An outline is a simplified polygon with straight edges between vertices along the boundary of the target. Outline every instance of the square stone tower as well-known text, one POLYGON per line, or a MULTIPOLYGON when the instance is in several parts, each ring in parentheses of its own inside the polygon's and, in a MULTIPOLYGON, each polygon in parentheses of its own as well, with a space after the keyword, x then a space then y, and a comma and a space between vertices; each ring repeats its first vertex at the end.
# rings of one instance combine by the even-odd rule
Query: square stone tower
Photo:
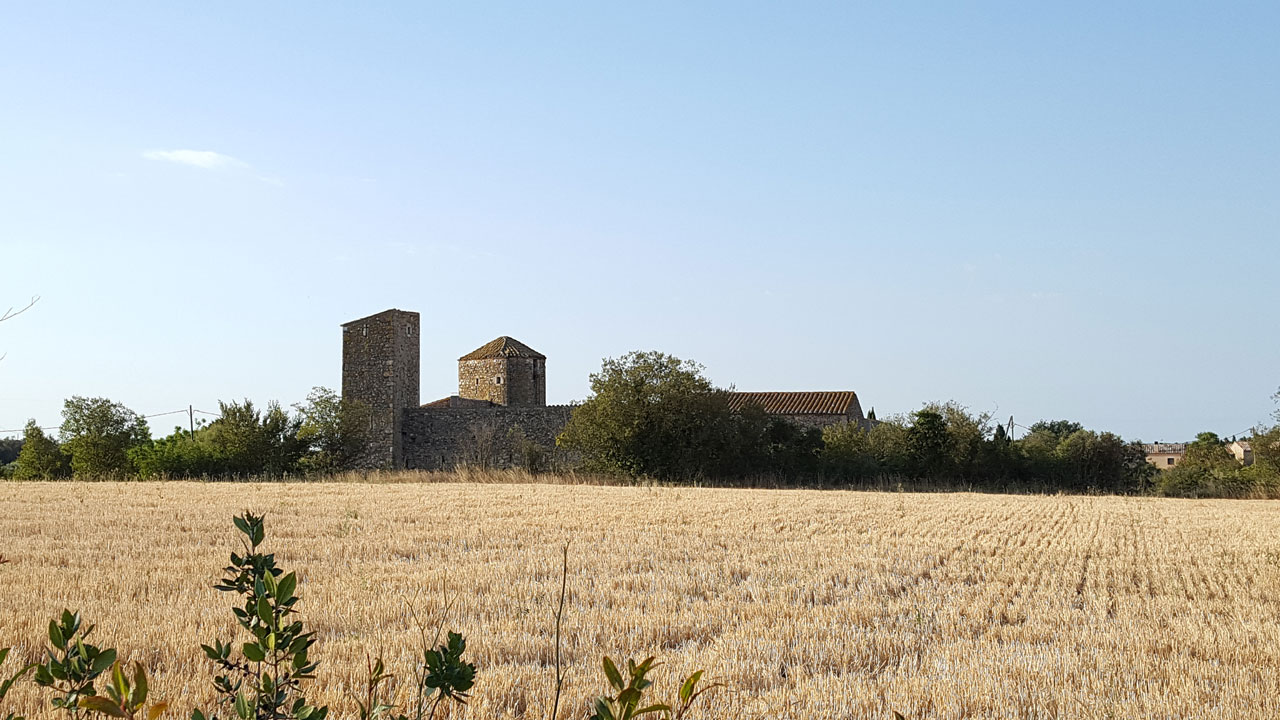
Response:
POLYGON ((546 387, 545 356, 511 337, 501 336, 459 359, 459 396, 466 399, 487 400, 501 406, 518 407, 546 407, 546 387))
POLYGON ((343 324, 342 398, 363 402, 370 410, 370 449, 366 464, 370 467, 386 467, 397 468, 403 466, 403 449, 401 445, 401 422, 404 409, 419 407, 420 358, 419 313, 392 309, 343 324))

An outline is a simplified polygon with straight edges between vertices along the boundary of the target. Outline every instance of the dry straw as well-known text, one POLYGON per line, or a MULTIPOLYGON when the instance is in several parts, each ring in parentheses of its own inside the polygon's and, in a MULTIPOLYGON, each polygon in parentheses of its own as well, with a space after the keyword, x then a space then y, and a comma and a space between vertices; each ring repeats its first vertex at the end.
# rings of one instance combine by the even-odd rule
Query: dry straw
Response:
MULTIPOLYGON (((448 628, 463 632, 480 671, 470 708, 452 713, 455 718, 546 718, 556 691, 556 617, 565 542, 572 542, 561 649, 565 679, 559 717, 584 718, 588 698, 604 690, 599 658, 656 655, 668 664, 658 676, 660 696, 675 695, 670 683, 700 667, 726 686, 695 717, 889 718, 893 709, 911 718, 1229 718, 1280 717, 1280 507, 1268 502, 590 486, 571 484, 370 484, 352 483, 264 484, 129 483, 0 484, 0 613, 0 646, 13 643, 15 659, 35 659, 48 618, 65 606, 80 609, 125 661, 140 661, 150 669, 152 693, 180 711, 212 702, 211 668, 197 644, 233 636, 226 598, 212 589, 234 540, 230 517, 243 509, 267 513, 268 539, 282 566, 299 570, 302 618, 319 634, 313 656, 322 661, 313 700, 349 710, 349 692, 361 689, 367 650, 404 674, 419 642, 410 604, 432 613, 453 597, 448 628)), ((52 716, 33 687, 21 689, 16 708, 34 720, 52 716)))

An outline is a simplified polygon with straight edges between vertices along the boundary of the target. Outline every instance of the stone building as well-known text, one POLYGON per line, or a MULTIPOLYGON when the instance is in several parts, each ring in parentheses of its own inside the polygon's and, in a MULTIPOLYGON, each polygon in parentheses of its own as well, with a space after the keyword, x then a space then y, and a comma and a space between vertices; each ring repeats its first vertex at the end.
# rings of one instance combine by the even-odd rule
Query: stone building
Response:
POLYGON ((842 423, 854 423, 867 427, 870 423, 864 415, 855 391, 803 391, 799 392, 729 392, 730 407, 738 412, 752 405, 760 407, 766 415, 780 417, 804 428, 819 428, 842 423))
POLYGON ((370 445, 365 464, 374 467, 402 467, 404 458, 400 432, 403 410, 419 405, 420 342, 419 337, 420 317, 418 313, 392 309, 342 325, 343 343, 342 396, 361 400, 370 410, 370 445))
POLYGON ((343 324, 342 396, 365 403, 371 409, 370 446, 365 466, 412 469, 448 469, 460 464, 504 467, 523 463, 531 453, 549 453, 569 418, 570 406, 546 406, 546 357, 514 338, 503 336, 459 358, 459 394, 419 405, 420 346, 418 313, 390 310, 343 324))
POLYGON ((486 400, 498 405, 510 407, 545 407, 545 356, 513 338, 502 336, 459 359, 459 396, 470 400, 486 400))
MULTIPOLYGON (((370 407, 371 444, 364 464, 370 467, 429 470, 450 469, 461 464, 497 467, 525 465, 554 451, 555 439, 568 422, 572 407, 546 405, 546 356, 515 339, 503 335, 458 359, 458 394, 419 405, 420 342, 418 313, 393 309, 343 324, 342 397, 361 401, 370 407)), ((730 392, 730 404, 736 411, 755 404, 768 415, 782 417, 804 427, 816 428, 847 422, 870 426, 853 391, 829 392, 730 392)))

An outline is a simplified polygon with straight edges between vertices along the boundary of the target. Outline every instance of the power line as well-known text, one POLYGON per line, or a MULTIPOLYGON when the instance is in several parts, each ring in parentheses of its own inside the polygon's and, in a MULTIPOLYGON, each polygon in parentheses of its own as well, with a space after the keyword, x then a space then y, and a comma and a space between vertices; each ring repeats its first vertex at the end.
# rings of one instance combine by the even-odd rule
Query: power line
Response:
MULTIPOLYGON (((147 419, 168 416, 178 414, 189 414, 190 409, 179 409, 181 410, 169 411, 139 416, 143 419, 147 419)), ((0 435, 16 434, 25 432, 26 428, 6 430, 0 430, 0 435)), ((42 431, 53 430, 59 430, 62 426, 49 426, 37 428, 42 431)), ((220 418, 220 414, 198 410, 194 410, 196 412, 220 418)))

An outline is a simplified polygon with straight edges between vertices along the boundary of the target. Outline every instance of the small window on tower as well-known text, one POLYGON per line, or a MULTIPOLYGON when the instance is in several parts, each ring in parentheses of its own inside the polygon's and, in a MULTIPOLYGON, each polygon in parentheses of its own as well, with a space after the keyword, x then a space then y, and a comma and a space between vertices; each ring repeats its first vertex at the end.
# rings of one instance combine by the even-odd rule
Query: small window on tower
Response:
POLYGON ((494 384, 501 385, 503 380, 501 376, 497 376, 494 380, 494 384))
POLYGON ((367 337, 368 333, 368 329, 367 325, 362 325, 361 328, 361 335, 367 337))

